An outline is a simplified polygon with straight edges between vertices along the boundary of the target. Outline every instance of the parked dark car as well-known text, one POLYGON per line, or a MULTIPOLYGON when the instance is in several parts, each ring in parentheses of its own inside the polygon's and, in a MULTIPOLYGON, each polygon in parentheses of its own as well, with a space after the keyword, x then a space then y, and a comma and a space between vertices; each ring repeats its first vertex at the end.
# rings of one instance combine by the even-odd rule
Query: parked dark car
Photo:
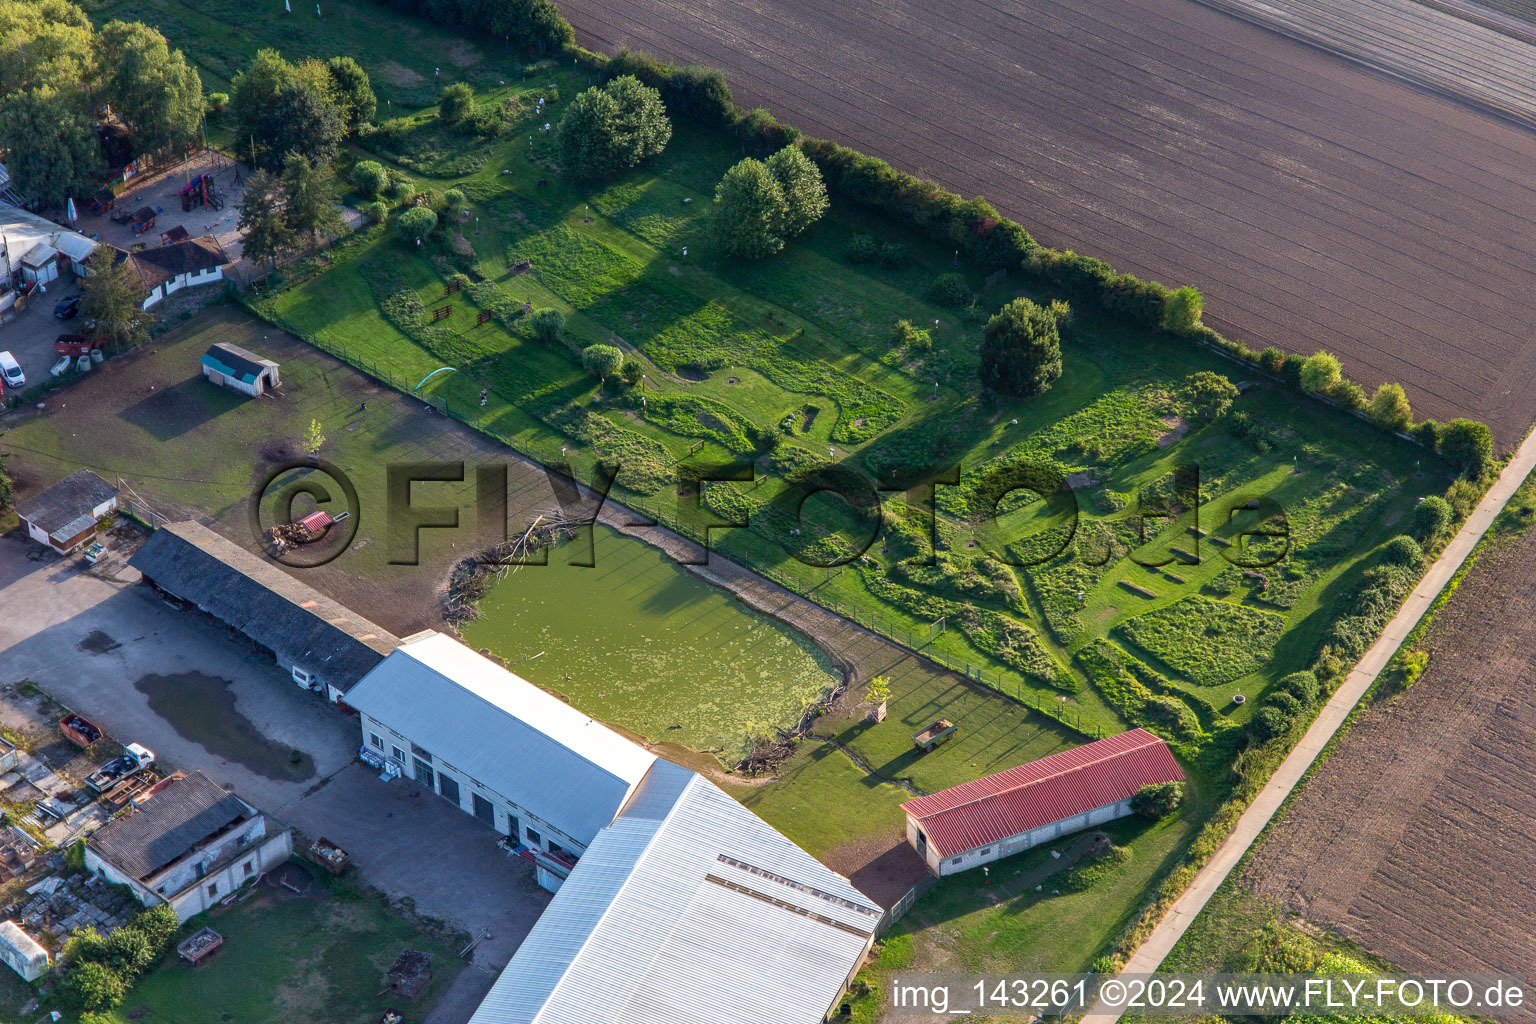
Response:
POLYGON ((72 295, 61 300, 55 306, 54 315, 60 319, 71 319, 78 314, 81 295, 72 295))

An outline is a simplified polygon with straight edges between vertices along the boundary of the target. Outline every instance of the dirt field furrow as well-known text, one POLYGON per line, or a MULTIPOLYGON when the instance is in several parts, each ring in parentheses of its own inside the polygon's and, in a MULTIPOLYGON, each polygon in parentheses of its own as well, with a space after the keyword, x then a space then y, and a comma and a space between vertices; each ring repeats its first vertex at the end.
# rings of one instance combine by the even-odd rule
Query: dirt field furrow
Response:
POLYGON ((1536 254, 1526 242, 1536 230, 1536 135, 1187 0, 1134 0, 1110 7, 1073 0, 964 0, 935 9, 906 0, 820 5, 794 0, 774 5, 726 0, 573 0, 563 6, 583 43, 608 50, 627 43, 671 60, 723 67, 740 101, 763 105, 809 133, 843 141, 968 194, 983 194, 1049 244, 1102 256, 1122 269, 1170 283, 1196 283, 1206 292, 1209 323, 1252 344, 1337 351, 1361 381, 1402 380, 1422 416, 1474 415, 1489 421, 1505 446, 1517 439, 1533 415, 1519 397, 1536 383, 1536 351, 1522 296, 1536 290, 1536 254))
POLYGON ((1244 884, 1288 905, 1315 923, 1332 927, 1407 970, 1508 971, 1529 975, 1536 966, 1536 890, 1527 883, 1536 858, 1536 720, 1536 536, 1531 534, 1488 553, 1439 616, 1421 646, 1432 654, 1429 668, 1409 693, 1367 712, 1295 799, 1242 876, 1244 884))

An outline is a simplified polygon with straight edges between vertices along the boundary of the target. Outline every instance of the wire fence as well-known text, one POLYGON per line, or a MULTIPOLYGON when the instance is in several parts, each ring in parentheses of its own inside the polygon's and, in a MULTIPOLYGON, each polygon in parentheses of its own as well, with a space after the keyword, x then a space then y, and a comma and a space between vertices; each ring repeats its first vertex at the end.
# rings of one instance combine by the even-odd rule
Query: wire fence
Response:
MULTIPOLYGON (((753 565, 751 571, 923 659, 998 692, 1080 734, 1096 739, 1105 734, 1100 723, 1084 722, 1080 708, 1069 707, 1060 692, 1033 685, 1016 673, 981 664, 973 650, 954 650, 945 631, 931 637, 927 628, 851 601, 846 597, 824 593, 833 575, 814 566, 803 566, 807 575, 821 574, 821 579, 806 579, 775 566, 753 565)), ((419 400, 443 414, 472 427, 554 471, 566 471, 565 450, 557 441, 540 444, 504 436, 491 427, 478 406, 463 410, 441 395, 413 395, 414 383, 391 370, 300 328, 240 294, 238 300, 257 316, 322 351, 419 400)), ((619 503, 684 537, 708 548, 706 530, 634 495, 619 503)))

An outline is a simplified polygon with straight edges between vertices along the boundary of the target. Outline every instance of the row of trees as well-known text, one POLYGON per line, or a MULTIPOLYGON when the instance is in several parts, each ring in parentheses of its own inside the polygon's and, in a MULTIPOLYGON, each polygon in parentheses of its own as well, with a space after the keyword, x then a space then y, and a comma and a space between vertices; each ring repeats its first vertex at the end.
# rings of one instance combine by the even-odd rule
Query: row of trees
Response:
POLYGON ((237 147, 254 165, 274 173, 284 169, 290 153, 301 153, 316 162, 328 165, 334 162, 342 143, 376 115, 377 101, 367 74, 353 58, 342 56, 326 61, 309 58, 294 64, 285 59, 274 49, 259 50, 250 67, 233 78, 229 111, 238 135, 237 147))
POLYGON ((143 23, 112 21, 95 31, 82 9, 64 0, 0 0, 0 147, 17 190, 28 199, 47 205, 62 205, 67 198, 88 196, 105 164, 95 126, 99 109, 107 105, 133 134, 137 152, 154 154, 177 150, 197 140, 205 104, 201 80, 179 50, 172 50, 159 32, 143 23))

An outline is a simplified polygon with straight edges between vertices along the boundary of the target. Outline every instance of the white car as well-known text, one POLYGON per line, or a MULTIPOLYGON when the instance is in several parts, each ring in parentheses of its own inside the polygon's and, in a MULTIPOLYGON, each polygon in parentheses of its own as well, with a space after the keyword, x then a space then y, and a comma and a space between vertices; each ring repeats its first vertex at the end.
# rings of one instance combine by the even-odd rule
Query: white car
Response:
POLYGON ((0 376, 8 388, 20 388, 25 386, 26 380, 24 373, 10 351, 0 351, 0 376))
POLYGON ((67 355, 63 355, 50 367, 50 374, 53 378, 61 376, 68 371, 73 358, 67 355))

